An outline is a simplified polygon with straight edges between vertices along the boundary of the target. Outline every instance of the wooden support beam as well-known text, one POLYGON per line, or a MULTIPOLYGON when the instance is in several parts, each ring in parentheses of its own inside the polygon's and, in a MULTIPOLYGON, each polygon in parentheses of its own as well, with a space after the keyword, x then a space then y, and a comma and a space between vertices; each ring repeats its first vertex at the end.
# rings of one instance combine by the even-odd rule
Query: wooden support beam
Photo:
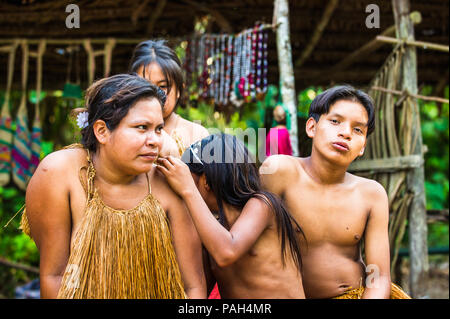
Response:
POLYGON ((228 33, 233 33, 233 29, 231 25, 227 19, 217 10, 213 9, 209 6, 204 5, 200 3, 190 0, 183 0, 181 1, 200 10, 204 11, 208 13, 212 16, 223 32, 228 33))
MULTIPOLYGON (((409 249, 411 254, 410 273, 410 291, 413 298, 425 297, 427 285, 429 266, 428 260, 427 237, 427 217, 426 208, 424 167, 422 166, 410 170, 407 175, 407 189, 413 196, 409 209, 408 223, 409 231, 409 249)), ((415 41, 414 30, 414 26, 409 16, 410 6, 410 0, 392 0, 392 5, 396 29, 396 37, 402 41, 415 41)), ((407 45, 403 56, 402 69, 401 89, 414 94, 418 94, 417 75, 417 65, 416 46, 407 45)), ((423 156, 423 146, 420 122, 420 114, 417 102, 413 99, 410 113, 412 124, 408 133, 411 137, 411 141, 414 141, 409 152, 413 155, 423 156)))
POLYGON ((376 37, 376 40, 380 42, 396 44, 399 43, 405 43, 406 45, 418 47, 423 49, 440 51, 443 52, 449 52, 449 46, 432 43, 421 41, 409 40, 405 40, 384 36, 380 35, 376 37))
POLYGON ((152 12, 147 27, 147 35, 152 36, 152 35, 154 28, 156 22, 163 12, 167 2, 166 0, 158 0, 156 7, 152 12))
POLYGON ((322 36, 323 32, 328 24, 331 17, 339 2, 339 0, 330 0, 327 5, 319 22, 317 25, 309 42, 305 48, 300 55, 300 56, 296 62, 295 65, 297 68, 302 66, 303 64, 309 57, 322 36))
POLYGON ((39 274, 39 270, 38 268, 23 264, 15 262, 10 261, 6 259, 0 257, 0 264, 1 264, 8 267, 13 268, 19 269, 36 274, 39 274))
POLYGON ((401 91, 384 88, 376 86, 371 87, 372 90, 376 90, 391 94, 393 94, 403 96, 411 96, 417 99, 425 100, 430 101, 434 101, 436 102, 449 104, 449 100, 443 98, 431 96, 425 96, 417 94, 413 94, 409 93, 406 91, 401 91))
POLYGON ((405 170, 422 167, 423 163, 423 157, 419 155, 410 155, 408 156, 394 157, 388 158, 365 160, 359 160, 355 161, 349 166, 348 170, 351 172, 360 172, 364 171, 375 172, 391 172, 401 170, 405 170))
MULTIPOLYGON (((373 39, 361 47, 350 54, 340 61, 334 66, 325 74, 321 77, 328 77, 340 71, 347 69, 351 65, 370 53, 375 51, 384 45, 384 43, 377 40, 377 38, 373 39)), ((420 12, 415 11, 410 14, 410 17, 414 24, 419 24, 422 20, 420 12)), ((392 25, 384 30, 381 34, 383 36, 388 36, 395 35, 395 25, 392 25)))
POLYGON ((145 0, 139 4, 133 11, 130 18, 131 18, 132 25, 135 27, 138 25, 139 16, 143 13, 143 11, 148 4, 150 0, 145 0))
POLYGON ((299 155, 298 143, 297 114, 297 107, 295 87, 294 69, 292 59, 292 52, 290 36, 289 17, 289 5, 288 0, 274 0, 274 12, 272 25, 278 26, 276 30, 276 37, 280 85, 280 92, 283 104, 286 106, 290 115, 290 120, 291 120, 289 133, 294 157, 299 155))
POLYGON ((430 209, 432 210, 427 210, 427 223, 441 222, 445 222, 448 223, 449 221, 449 209, 444 209, 440 210, 430 209))

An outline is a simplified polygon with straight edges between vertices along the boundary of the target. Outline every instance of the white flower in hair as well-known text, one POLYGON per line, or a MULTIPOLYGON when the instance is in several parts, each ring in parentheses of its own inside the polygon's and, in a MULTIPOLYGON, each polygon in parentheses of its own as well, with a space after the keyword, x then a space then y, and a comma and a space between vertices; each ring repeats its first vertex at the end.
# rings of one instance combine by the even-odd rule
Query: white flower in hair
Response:
POLYGON ((79 113, 77 117, 77 124, 80 129, 83 129, 88 126, 88 112, 84 111, 86 112, 79 113))

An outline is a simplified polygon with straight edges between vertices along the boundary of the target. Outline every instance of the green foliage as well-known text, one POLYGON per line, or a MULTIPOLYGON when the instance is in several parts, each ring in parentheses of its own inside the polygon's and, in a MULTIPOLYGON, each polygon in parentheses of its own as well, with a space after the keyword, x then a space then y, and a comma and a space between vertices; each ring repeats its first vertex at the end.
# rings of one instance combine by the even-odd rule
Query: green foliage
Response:
MULTIPOLYGON (((427 151, 424 156, 425 158, 425 183, 427 203, 427 209, 439 209, 448 208, 449 192, 449 104, 440 104, 433 102, 420 100, 418 101, 421 114, 421 124, 423 143, 426 147, 427 151)), ((427 86, 422 89, 421 95, 430 95, 433 87, 427 86)), ((446 98, 448 98, 448 85, 445 91, 446 98)))
POLYGON ((323 89, 319 87, 319 88, 314 87, 310 87, 305 89, 298 94, 298 116, 305 118, 307 118, 308 113, 310 105, 314 98, 319 94, 323 92, 323 89))

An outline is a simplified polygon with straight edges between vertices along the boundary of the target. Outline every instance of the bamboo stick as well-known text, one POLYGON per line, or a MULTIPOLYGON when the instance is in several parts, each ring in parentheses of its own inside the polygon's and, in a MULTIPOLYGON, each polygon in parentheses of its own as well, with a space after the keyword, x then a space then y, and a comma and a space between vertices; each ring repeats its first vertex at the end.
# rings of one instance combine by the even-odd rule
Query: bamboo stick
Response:
POLYGON ((380 42, 391 43, 404 43, 411 46, 415 46, 424 49, 428 49, 445 52, 449 52, 449 46, 438 44, 422 41, 409 40, 405 40, 384 36, 380 35, 376 37, 376 40, 380 42))
POLYGON ((0 264, 7 266, 7 267, 19 269, 29 272, 37 274, 39 274, 39 269, 35 267, 19 263, 10 261, 6 259, 0 257, 0 264))
POLYGON ((408 95, 417 99, 432 101, 449 104, 449 99, 439 98, 441 97, 425 96, 417 94, 413 94, 409 92, 390 89, 385 88, 377 86, 372 86, 371 89, 384 92, 386 93, 398 95, 408 95))
MULTIPOLYGON (((383 42, 377 40, 377 38, 375 38, 350 54, 335 65, 331 69, 327 74, 328 76, 337 72, 343 70, 347 68, 354 63, 359 59, 364 56, 376 50, 382 46, 383 42)), ((410 14, 410 17, 414 24, 419 24, 422 20, 420 12, 415 11, 410 14)), ((384 36, 389 37, 387 36, 395 35, 395 25, 392 25, 383 31, 380 36, 384 36)))
POLYGON ((327 5, 319 22, 317 25, 309 42, 302 52, 299 59, 296 61, 295 66, 300 67, 307 59, 311 54, 319 41, 322 35, 324 30, 328 24, 331 17, 339 2, 339 0, 330 0, 327 5))

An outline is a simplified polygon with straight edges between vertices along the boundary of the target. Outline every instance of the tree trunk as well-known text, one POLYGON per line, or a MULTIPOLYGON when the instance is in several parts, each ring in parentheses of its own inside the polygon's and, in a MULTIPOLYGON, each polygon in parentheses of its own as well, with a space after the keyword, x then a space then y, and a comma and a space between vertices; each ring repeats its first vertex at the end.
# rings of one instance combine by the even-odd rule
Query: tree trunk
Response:
MULTIPOLYGON (((421 166, 410 170, 407 177, 407 184, 408 189, 414 196, 409 209, 409 231, 410 269, 410 291, 413 298, 420 298, 425 296, 429 269, 427 244, 426 202, 424 184, 424 168, 422 164, 421 166)), ((409 0, 392 0, 396 29, 397 38, 414 41, 414 26, 409 16, 410 4, 409 0)), ((402 70, 403 74, 402 89, 414 94, 418 94, 417 77, 417 65, 416 48, 412 46, 406 46, 402 70)), ((420 123, 420 114, 416 99, 412 98, 412 114, 411 141, 415 141, 412 145, 411 154, 416 154, 423 157, 422 148, 422 137, 420 123)))
POLYGON ((288 109, 290 116, 290 138, 294 156, 298 156, 298 146, 297 109, 294 72, 293 68, 291 44, 290 39, 289 16, 289 7, 288 0, 275 0, 274 5, 274 24, 277 25, 276 36, 280 81, 280 89, 283 103, 288 109))

